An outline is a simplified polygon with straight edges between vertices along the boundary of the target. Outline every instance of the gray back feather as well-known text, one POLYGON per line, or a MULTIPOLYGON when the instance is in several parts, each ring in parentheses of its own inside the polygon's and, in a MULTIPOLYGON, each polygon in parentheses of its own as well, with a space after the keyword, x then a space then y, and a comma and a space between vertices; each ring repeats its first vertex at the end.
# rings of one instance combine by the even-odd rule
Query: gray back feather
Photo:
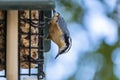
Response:
POLYGON ((58 24, 62 30, 64 34, 70 35, 69 31, 67 27, 67 25, 63 17, 59 15, 58 20, 58 24))

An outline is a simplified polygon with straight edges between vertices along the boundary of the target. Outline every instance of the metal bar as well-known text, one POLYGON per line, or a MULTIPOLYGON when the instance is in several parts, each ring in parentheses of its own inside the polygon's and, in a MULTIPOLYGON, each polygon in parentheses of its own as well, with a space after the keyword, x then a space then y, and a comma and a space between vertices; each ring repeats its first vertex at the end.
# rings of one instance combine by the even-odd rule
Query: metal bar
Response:
POLYGON ((40 37, 40 36, 44 36, 44 32, 43 28, 41 30, 41 27, 43 27, 45 26, 44 21, 44 11, 39 11, 39 17, 40 21, 39 30, 40 35, 39 35, 39 51, 38 55, 39 53, 38 58, 39 59, 43 61, 39 63, 38 66, 38 80, 41 79, 45 78, 45 75, 43 71, 44 57, 43 53, 44 55, 44 52, 42 51, 44 48, 44 41, 42 37, 40 37))
MULTIPOLYGON (((29 55, 31 58, 31 24, 29 24, 29 55)), ((28 58, 29 62, 29 77, 31 74, 31 65, 30 58, 28 58)), ((31 21, 31 9, 29 12, 29 18, 31 21)))
POLYGON ((18 10, 18 80, 20 80, 20 75, 19 77, 20 73, 20 36, 19 31, 20 33, 20 26, 19 28, 20 24, 20 18, 19 20, 20 16, 20 12, 18 10))
POLYGON ((2 25, 0 29, 1 33, 0 35, 2 38, 2 40, 0 45, 3 47, 0 48, 1 56, 4 55, 3 59, 4 57, 4 61, 0 61, 0 65, 5 67, 2 68, 5 70, 5 71, 3 75, 0 75, 0 77, 6 77, 6 61, 7 63, 6 58, 6 41, 7 43, 6 39, 7 38, 6 35, 7 26, 6 28, 7 24, 7 17, 6 19, 7 16, 7 12, 3 10, 2 12, 1 10, 1 17, 4 17, 0 19, 0 26, 2 23, 3 27, 2 25), (3 15, 2 16, 2 14, 3 14, 3 15))
POLYGON ((34 10, 32 9, 37 10, 43 9, 46 10, 50 10, 55 8, 54 1, 52 0, 0 0, 0 9, 5 10, 28 10, 26 9, 31 10, 29 9, 34 10))
MULTIPOLYGON (((22 76, 26 75, 30 75, 28 74, 21 74, 22 76)), ((33 75, 38 75, 36 74, 30 74, 33 75)))
POLYGON ((7 39, 6 35, 7 31, 7 26, 6 28, 7 22, 7 11, 4 12, 5 16, 4 14, 5 26, 5 30, 4 28, 5 36, 4 34, 5 38, 5 78, 6 76, 7 71, 6 68, 7 70, 6 65, 7 61, 6 58, 7 54, 6 53, 6 47, 7 43, 6 45, 7 40, 6 37, 7 39))
POLYGON ((1 77, 7 77, 4 75, 2 76, 0 76, 1 77))

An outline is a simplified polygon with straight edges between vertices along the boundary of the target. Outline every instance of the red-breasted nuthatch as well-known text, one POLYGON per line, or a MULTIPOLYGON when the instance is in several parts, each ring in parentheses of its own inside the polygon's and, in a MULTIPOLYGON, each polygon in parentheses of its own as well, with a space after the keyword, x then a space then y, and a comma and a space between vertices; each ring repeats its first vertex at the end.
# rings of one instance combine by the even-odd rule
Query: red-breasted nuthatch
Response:
POLYGON ((72 41, 71 36, 70 38, 70 34, 68 30, 67 25, 64 19, 63 20, 63 16, 62 18, 61 15, 54 10, 53 12, 54 14, 52 18, 49 23, 50 25, 49 31, 49 35, 48 35, 47 39, 50 39, 58 45, 59 49, 58 53, 55 58, 55 59, 60 55, 69 51, 71 47, 72 41))

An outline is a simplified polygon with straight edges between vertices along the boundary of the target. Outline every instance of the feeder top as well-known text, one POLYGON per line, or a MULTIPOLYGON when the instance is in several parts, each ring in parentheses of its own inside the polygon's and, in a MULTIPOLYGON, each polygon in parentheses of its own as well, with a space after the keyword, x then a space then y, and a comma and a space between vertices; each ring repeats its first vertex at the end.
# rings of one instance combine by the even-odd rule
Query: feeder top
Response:
POLYGON ((55 8, 54 0, 0 0, 0 9, 3 10, 51 10, 55 8))

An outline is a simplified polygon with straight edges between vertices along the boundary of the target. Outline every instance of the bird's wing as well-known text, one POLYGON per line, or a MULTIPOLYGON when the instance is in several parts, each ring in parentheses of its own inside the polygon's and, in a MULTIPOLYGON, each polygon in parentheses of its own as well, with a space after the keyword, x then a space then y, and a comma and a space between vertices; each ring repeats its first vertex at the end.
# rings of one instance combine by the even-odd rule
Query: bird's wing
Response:
POLYGON ((64 34, 69 34, 69 33, 66 22, 65 21, 63 17, 59 16, 58 19, 58 24, 61 29, 62 30, 64 34))

